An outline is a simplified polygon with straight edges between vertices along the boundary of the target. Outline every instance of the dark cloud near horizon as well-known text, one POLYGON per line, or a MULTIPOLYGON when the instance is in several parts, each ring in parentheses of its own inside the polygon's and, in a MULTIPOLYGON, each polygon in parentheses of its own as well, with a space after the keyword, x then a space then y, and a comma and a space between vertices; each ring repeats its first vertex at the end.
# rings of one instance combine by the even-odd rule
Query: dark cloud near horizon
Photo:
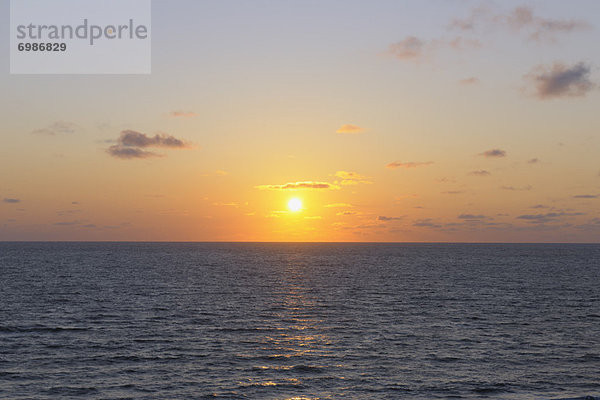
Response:
POLYGON ((516 217, 517 219, 526 220, 531 223, 543 224, 544 223, 553 222, 557 220, 562 217, 566 217, 579 216, 585 215, 585 213, 577 212, 550 212, 552 213, 538 214, 529 214, 521 215, 516 217))
POLYGON ((74 226, 79 225, 83 222, 82 221, 76 220, 74 221, 62 221, 56 222, 52 225, 59 226, 74 226))
POLYGON ((458 217, 458 219, 469 220, 474 220, 487 219, 488 217, 484 215, 465 214, 460 214, 458 217))
POLYGON ((596 84, 590 80, 591 67, 582 62, 569 66, 557 62, 550 66, 539 66, 529 73, 525 77, 533 87, 533 92, 534 96, 541 100, 569 97, 582 97, 595 88, 596 84))
POLYGON ((529 207, 535 209, 539 209, 550 208, 547 206, 542 204, 539 204, 529 207))
POLYGON ((469 175, 478 176, 488 176, 492 174, 489 171, 485 170, 477 170, 469 173, 469 175))
POLYGON ((390 221, 401 220, 404 218, 402 217, 394 217, 382 216, 378 216, 377 219, 379 221, 390 221))
POLYGON ((533 188, 531 185, 527 185, 525 186, 520 187, 508 186, 501 186, 500 188, 504 190, 515 191, 528 191, 532 189, 533 188))
POLYGON ((16 198, 3 198, 2 202, 12 204, 20 203, 21 200, 16 198))
POLYGON ((582 195, 576 195, 572 196, 573 198, 584 199, 595 199, 599 197, 598 195, 584 194, 580 194, 582 195))
POLYGON ((425 218, 427 219, 422 219, 414 221, 412 225, 413 226, 418 227, 433 228, 438 229, 443 227, 439 224, 434 222, 431 218, 425 218))

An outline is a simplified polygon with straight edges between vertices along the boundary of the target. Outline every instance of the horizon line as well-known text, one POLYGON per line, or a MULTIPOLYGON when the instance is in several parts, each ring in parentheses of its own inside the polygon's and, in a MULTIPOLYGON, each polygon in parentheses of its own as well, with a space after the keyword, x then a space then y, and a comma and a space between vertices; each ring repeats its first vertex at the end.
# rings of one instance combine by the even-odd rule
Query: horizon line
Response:
POLYGON ((290 244, 530 244, 542 244, 565 245, 575 244, 588 245, 600 245, 600 242, 506 242, 494 241, 484 242, 458 241, 454 242, 448 241, 406 241, 402 242, 398 241, 191 241, 147 240, 0 240, 0 243, 123 243, 170 244, 195 244, 290 244))

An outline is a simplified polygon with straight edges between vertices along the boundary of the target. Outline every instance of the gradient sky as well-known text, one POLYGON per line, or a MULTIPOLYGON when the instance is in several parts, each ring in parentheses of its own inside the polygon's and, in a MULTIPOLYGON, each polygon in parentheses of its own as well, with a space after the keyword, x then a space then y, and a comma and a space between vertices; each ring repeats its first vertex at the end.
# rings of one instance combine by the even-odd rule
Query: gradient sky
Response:
MULTIPOLYGON (((9 59, 4 56, 0 78, 0 240, 289 241, 411 241, 600 242, 600 109, 599 82, 600 4, 597 0, 489 1, 430 0, 174 1, 154 1, 152 9, 152 75, 9 76, 9 59), (286 203, 294 196, 303 201, 303 211, 290 213, 286 203)), ((2 54, 8 55, 9 1, 0 0, 2 54)))

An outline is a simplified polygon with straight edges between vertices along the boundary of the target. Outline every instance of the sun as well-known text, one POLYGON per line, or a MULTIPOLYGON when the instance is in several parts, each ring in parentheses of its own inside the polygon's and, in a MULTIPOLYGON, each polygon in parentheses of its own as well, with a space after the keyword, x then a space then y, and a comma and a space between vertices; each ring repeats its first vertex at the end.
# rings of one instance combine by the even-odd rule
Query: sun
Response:
POLYGON ((297 212, 302 210, 302 202, 300 199, 296 198, 293 198, 289 200, 288 205, 288 209, 292 212, 297 212))

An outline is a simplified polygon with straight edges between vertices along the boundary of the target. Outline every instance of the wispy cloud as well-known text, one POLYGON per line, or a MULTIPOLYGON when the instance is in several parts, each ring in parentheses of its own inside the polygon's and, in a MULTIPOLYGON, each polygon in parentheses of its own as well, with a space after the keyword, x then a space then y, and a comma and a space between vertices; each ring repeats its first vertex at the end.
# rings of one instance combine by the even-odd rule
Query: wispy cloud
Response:
POLYGON ((73 123, 65 121, 57 121, 44 128, 34 130, 30 133, 40 135, 51 135, 51 136, 59 134, 71 134, 76 132, 79 128, 79 126, 73 123))
POLYGON ((169 113, 171 114, 168 114, 172 117, 178 117, 189 118, 197 116, 196 112, 188 111, 176 110, 169 113))
POLYGON ((405 217, 399 216, 401 217, 396 217, 382 216, 378 216, 377 219, 379 221, 392 221, 401 220, 405 217))
POLYGON ((77 220, 73 220, 75 221, 62 221, 56 222, 52 225, 59 226, 72 226, 81 225, 83 221, 77 220))
POLYGON ((583 20, 565 19, 555 19, 540 17, 535 15, 533 8, 525 6, 515 7, 508 15, 495 17, 498 21, 505 24, 513 30, 519 32, 526 31, 530 39, 538 41, 548 41, 552 42, 556 40, 556 35, 558 34, 584 30, 590 28, 590 24, 583 20))
POLYGON ((390 163, 386 165, 386 168, 392 169, 403 168, 410 169, 434 164, 434 162, 433 161, 423 162, 404 162, 396 161, 390 163))
POLYGON ((16 198, 3 198, 2 202, 12 204, 20 203, 21 200, 16 198))
POLYGON ((549 208, 549 206, 541 204, 537 204, 532 206, 529 208, 536 209, 544 209, 549 208))
POLYGON ((345 186, 350 185, 355 185, 361 183, 372 184, 368 177, 359 174, 354 172, 344 171, 337 171, 335 174, 336 177, 341 179, 340 184, 345 186))
POLYGON ((540 162, 541 161, 537 158, 532 158, 527 161, 528 164, 535 164, 540 162))
POLYGON ((507 154, 506 151, 499 149, 493 149, 482 152, 478 155, 488 158, 499 158, 506 157, 507 154))
POLYGON ((464 86, 476 85, 480 83, 480 81, 478 78, 474 77, 468 77, 470 78, 466 78, 459 80, 459 83, 464 86))
POLYGON ((336 133, 345 134, 357 134, 365 132, 364 128, 360 127, 356 125, 348 124, 343 124, 336 132, 336 133))
POLYGON ((240 204, 235 202, 214 202, 213 205, 216 206, 232 207, 236 208, 240 207, 240 204))
POLYGON ((416 61, 422 59, 425 45, 424 41, 414 36, 409 36, 404 39, 398 42, 394 43, 389 46, 389 52, 397 58, 397 59, 402 60, 416 61))
POLYGON ((324 207, 329 208, 338 208, 349 207, 353 207, 353 205, 352 204, 344 203, 332 203, 324 206, 324 207))
POLYGON ((544 17, 537 15, 532 7, 526 6, 518 6, 508 12, 503 12, 495 10, 490 6, 486 4, 472 9, 468 17, 455 19, 450 24, 450 29, 465 32, 470 32, 485 28, 495 27, 502 28, 517 34, 523 34, 527 39, 539 42, 547 42, 554 43, 557 39, 558 35, 587 30, 592 27, 589 23, 583 20, 577 19, 556 19, 544 17))
POLYGON ((412 225, 416 227, 435 228, 442 228, 442 225, 433 221, 430 217, 425 219, 421 219, 414 221, 412 225))
POLYGON ((152 152, 142 150, 138 148, 130 147, 126 147, 118 145, 113 145, 106 150, 108 154, 114 157, 124 159, 133 159, 138 158, 142 159, 145 158, 162 157, 162 155, 152 152))
POLYGON ((470 214, 461 214, 456 218, 466 220, 476 220, 487 219, 488 217, 484 215, 470 214))
POLYGON ((449 190, 451 191, 445 191, 440 193, 443 194, 448 194, 452 195, 465 193, 463 191, 453 190, 449 190))
POLYGON ((504 190, 515 191, 528 191, 532 189, 533 188, 531 185, 527 185, 525 186, 518 187, 512 186, 501 186, 500 188, 504 190))
POLYGON ((533 93, 534 96, 541 100, 569 97, 582 97, 597 86, 591 81, 590 76, 591 68, 583 62, 571 66, 567 66, 561 63, 555 63, 551 66, 538 66, 525 76, 532 88, 525 90, 533 93))
POLYGON ((438 51, 444 49, 459 51, 468 49, 481 47, 479 40, 466 38, 459 36, 450 39, 446 38, 441 38, 429 40, 421 39, 415 36, 408 36, 403 39, 395 43, 391 44, 388 48, 388 53, 397 59, 402 61, 421 62, 430 58, 438 51))
POLYGON ((290 190, 323 189, 339 189, 339 187, 335 185, 326 182, 304 181, 299 182, 292 182, 283 184, 267 185, 261 185, 254 187, 261 190, 290 190))
POLYGON ((485 170, 475 170, 470 172, 469 175, 478 176, 488 176, 492 174, 489 171, 485 170))
POLYGON ((539 223, 537 224, 552 222, 557 220, 562 217, 566 217, 579 216, 585 215, 585 213, 577 212, 551 212, 553 213, 537 214, 527 214, 516 217, 518 219, 526 220, 531 223, 539 223))
POLYGON ((150 151, 141 150, 150 147, 176 149, 182 149, 190 147, 188 143, 171 135, 162 133, 151 136, 132 130, 125 130, 121 132, 116 145, 112 145, 105 151, 113 157, 124 159, 138 159, 158 157, 164 156, 150 151))
POLYGON ((344 216, 357 215, 360 213, 356 211, 347 210, 345 211, 341 211, 336 213, 336 216, 344 216))
POLYGON ((572 196, 573 198, 582 199, 595 199, 599 197, 598 195, 584 194, 579 194, 581 195, 576 195, 572 196))

